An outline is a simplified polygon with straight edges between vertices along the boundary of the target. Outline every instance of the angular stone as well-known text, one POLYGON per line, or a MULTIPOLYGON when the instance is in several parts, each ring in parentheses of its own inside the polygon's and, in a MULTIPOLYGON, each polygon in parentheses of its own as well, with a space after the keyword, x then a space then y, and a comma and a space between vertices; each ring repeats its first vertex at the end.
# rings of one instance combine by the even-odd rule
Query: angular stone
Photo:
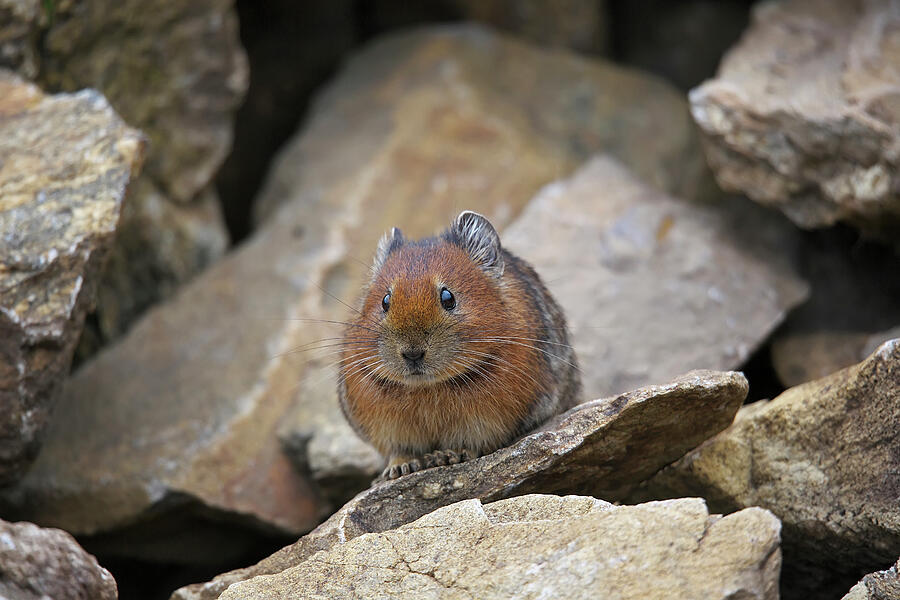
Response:
POLYGON ((136 234, 117 237, 116 257, 105 277, 97 310, 97 328, 89 332, 102 344, 121 335, 141 311, 171 294, 173 290, 220 256, 229 242, 223 219, 207 188, 230 148, 233 114, 242 98, 248 82, 247 62, 239 42, 237 17, 231 0, 168 0, 149 2, 138 0, 78 0, 70 2, 54 2, 54 15, 43 37, 39 82, 53 89, 72 90, 90 86, 100 89, 126 121, 145 131, 150 141, 145 172, 129 201, 131 206, 123 217, 123 229, 136 234))
POLYGON ((780 560, 778 519, 762 509, 747 509, 726 517, 710 515, 701 499, 672 500, 633 506, 616 506, 588 497, 530 495, 483 505, 478 499, 467 500, 442 508, 397 529, 361 536, 314 555, 298 565, 274 575, 260 576, 231 586, 219 597, 223 600, 283 599, 318 596, 333 598, 383 597, 400 598, 563 598, 594 599, 602 589, 604 598, 616 599, 635 598, 776 599, 780 560))
POLYGON ((841 600, 900 600, 900 559, 896 564, 888 569, 868 574, 845 595, 841 600))
POLYGON ((502 236, 503 245, 531 262, 565 310, 573 344, 582 367, 582 377, 586 398, 596 398, 664 380, 693 368, 730 369, 739 367, 785 316, 786 312, 806 298, 807 285, 793 273, 783 254, 792 232, 766 211, 734 201, 709 205, 676 200, 641 183, 626 169, 609 157, 596 157, 569 179, 551 184, 541 191, 502 236))
POLYGON ((428 198, 448 207, 447 220, 463 207, 484 212, 487 199, 502 196, 511 208, 491 215, 500 227, 509 222, 523 202, 536 191, 535 183, 544 184, 565 175, 593 154, 602 150, 613 155, 646 181, 667 192, 690 198, 709 193, 711 186, 697 136, 680 94, 664 82, 601 60, 589 60, 562 50, 542 50, 476 25, 428 27, 376 41, 350 60, 337 80, 315 101, 312 120, 300 136, 289 144, 278 159, 268 183, 258 199, 257 214, 261 219, 272 214, 274 207, 307 190, 308 194, 345 171, 344 158, 391 150, 404 169, 398 174, 386 173, 381 183, 397 194, 399 181, 422 194, 421 207, 429 207, 428 198), (513 169, 524 178, 521 184, 500 187, 486 174, 513 169), (427 136, 415 136, 423 130, 458 136, 453 147, 436 146, 427 136), (405 144, 395 148, 377 145, 387 133, 405 144), (427 157, 434 163, 435 169, 420 169, 420 161, 427 157))
POLYGON ((864 362, 827 377, 789 389, 774 400, 757 402, 741 409, 733 425, 654 477, 635 499, 702 495, 714 509, 726 511, 748 506, 762 506, 777 514, 784 524, 785 567, 793 574, 784 580, 795 588, 796 597, 819 597, 823 591, 817 587, 844 577, 858 578, 858 571, 871 571, 895 560, 900 553, 900 479, 897 475, 900 438, 897 434, 900 411, 900 339, 883 344, 864 362))
POLYGON ((111 574, 99 565, 94 557, 83 550, 71 535, 61 530, 41 528, 28 522, 12 523, 0 520, 0 598, 12 600, 115 600, 118 596, 116 583, 111 574))
POLYGON ((230 584, 260 575, 278 573, 301 563, 314 553, 367 533, 386 531, 411 522, 436 509, 467 498, 477 498, 485 502, 531 493, 583 493, 614 500, 622 499, 635 485, 701 441, 728 425, 747 394, 747 382, 741 374, 698 371, 683 376, 666 385, 645 387, 616 397, 584 403, 510 446, 475 460, 451 466, 424 470, 373 486, 358 495, 307 536, 253 566, 220 575, 211 582, 189 586, 174 593, 173 600, 210 600, 218 597, 230 584))
POLYGON ((86 313, 96 301, 96 289, 118 225, 127 186, 141 165, 144 141, 138 131, 128 128, 99 93, 90 89, 75 94, 43 95, 38 88, 0 69, 0 487, 20 477, 39 449, 40 437, 67 373, 86 313))
POLYGON ((707 137, 707 157, 723 189, 742 192, 760 203, 778 207, 800 227, 819 228, 844 220, 868 233, 895 240, 900 227, 900 14, 892 0, 868 0, 861 2, 833 2, 829 0, 794 0, 759 4, 753 12, 753 24, 739 44, 725 56, 716 78, 690 92, 691 112, 707 137))

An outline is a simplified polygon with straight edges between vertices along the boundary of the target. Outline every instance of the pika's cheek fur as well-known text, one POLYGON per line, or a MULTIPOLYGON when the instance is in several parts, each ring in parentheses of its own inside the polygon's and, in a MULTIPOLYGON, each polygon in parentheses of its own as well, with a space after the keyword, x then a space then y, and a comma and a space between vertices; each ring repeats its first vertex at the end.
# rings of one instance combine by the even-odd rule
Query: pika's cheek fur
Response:
POLYGON ((494 451, 580 401, 580 378, 561 310, 530 265, 504 250, 492 225, 482 216, 465 210, 440 237, 408 242, 396 228, 383 237, 377 248, 371 280, 363 298, 361 316, 346 329, 338 388, 341 407, 353 429, 387 458, 388 464, 383 476, 390 479, 424 468, 451 464, 494 451))

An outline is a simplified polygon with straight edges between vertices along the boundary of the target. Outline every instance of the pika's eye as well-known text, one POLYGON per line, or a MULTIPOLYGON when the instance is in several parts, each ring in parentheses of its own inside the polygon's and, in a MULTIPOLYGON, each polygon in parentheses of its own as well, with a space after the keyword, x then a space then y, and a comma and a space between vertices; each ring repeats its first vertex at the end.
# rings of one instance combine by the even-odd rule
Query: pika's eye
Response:
POLYGON ((443 308, 449 311, 454 309, 456 305, 455 298, 451 292, 445 288, 442 288, 440 295, 440 301, 443 308))
POLYGON ((389 291, 383 298, 382 301, 382 307, 384 312, 387 312, 390 306, 391 295, 389 291))

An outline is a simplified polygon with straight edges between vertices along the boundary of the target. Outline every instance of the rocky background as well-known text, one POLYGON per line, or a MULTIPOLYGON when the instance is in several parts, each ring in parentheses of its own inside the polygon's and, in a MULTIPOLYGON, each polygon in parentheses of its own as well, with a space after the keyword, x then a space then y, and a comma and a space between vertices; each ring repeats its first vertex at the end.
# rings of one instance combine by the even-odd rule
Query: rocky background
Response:
POLYGON ((895 0, 665 1, 637 0, 235 1, 0 0, 0 598, 187 600, 324 597, 475 598, 900 598, 900 6, 895 0), (423 471, 370 487, 381 459, 345 425, 337 405, 333 360, 326 349, 362 285, 377 238, 393 225, 411 236, 431 235, 466 207, 489 216, 507 247, 532 263, 566 311, 584 382, 586 402, 504 449, 471 462, 423 471))

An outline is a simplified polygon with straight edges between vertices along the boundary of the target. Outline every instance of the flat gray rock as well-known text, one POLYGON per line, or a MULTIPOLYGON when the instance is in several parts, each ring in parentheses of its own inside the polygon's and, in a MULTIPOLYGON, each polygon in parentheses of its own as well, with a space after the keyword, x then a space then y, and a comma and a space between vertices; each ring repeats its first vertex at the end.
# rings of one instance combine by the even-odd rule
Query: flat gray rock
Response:
POLYGON ((691 369, 731 369, 738 368, 784 318, 787 312, 806 298, 808 287, 794 272, 783 252, 792 242, 793 228, 765 210, 729 200, 706 204, 672 198, 644 184, 616 160, 603 155, 591 160, 570 178, 546 186, 502 234, 502 245, 520 256, 527 257, 563 307, 580 364, 586 398, 597 398, 667 379, 691 369))

